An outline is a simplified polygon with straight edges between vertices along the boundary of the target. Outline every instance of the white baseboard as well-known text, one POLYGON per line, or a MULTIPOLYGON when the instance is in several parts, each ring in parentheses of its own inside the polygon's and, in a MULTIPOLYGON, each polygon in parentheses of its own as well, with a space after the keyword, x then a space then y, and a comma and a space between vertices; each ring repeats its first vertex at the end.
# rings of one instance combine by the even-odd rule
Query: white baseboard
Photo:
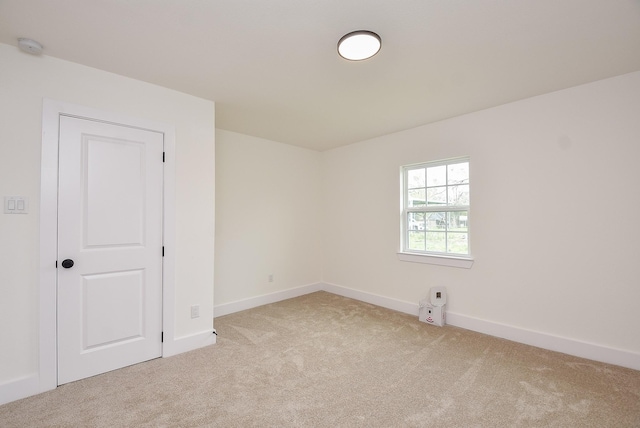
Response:
POLYGON ((640 371, 640 354, 587 342, 507 325, 454 313, 446 312, 447 325, 448 324, 489 335, 537 347, 583 358, 629 368, 640 371))
POLYGON ((189 336, 180 337, 173 340, 166 340, 163 344, 163 352, 162 357, 168 357, 193 350, 203 347, 215 344, 216 342, 216 336, 213 331, 213 329, 208 329, 208 330, 189 335, 189 336))
MULTIPOLYGON (((489 335, 506 339, 516 342, 583 358, 629 368, 640 371, 640 354, 618 349, 530 330, 467 316, 447 311, 446 316, 447 324, 489 335)), ((419 303, 411 303, 332 284, 323 283, 321 290, 412 315, 418 316, 419 303)))
POLYGON ((334 294, 354 299, 375 305, 412 315, 418 316, 419 304, 413 304, 408 302, 357 290, 328 283, 322 283, 322 290, 334 294))
POLYGON ((307 294, 323 290, 323 283, 316 283, 267 294, 215 306, 214 307, 214 317, 218 317, 264 305, 301 296, 307 294))
POLYGON ((34 395, 45 391, 40 391, 40 380, 38 374, 34 373, 26 376, 5 382, 0 385, 0 405, 4 404, 34 395))

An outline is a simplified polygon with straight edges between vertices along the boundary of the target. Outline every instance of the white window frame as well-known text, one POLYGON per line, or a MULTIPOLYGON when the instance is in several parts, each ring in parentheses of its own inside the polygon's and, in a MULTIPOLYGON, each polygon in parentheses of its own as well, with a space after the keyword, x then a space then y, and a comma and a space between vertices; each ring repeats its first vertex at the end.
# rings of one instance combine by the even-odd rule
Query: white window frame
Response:
POLYGON ((433 264, 445 266, 465 268, 471 268, 473 261, 471 254, 471 200, 468 205, 442 206, 408 207, 408 171, 421 168, 428 168, 465 162, 469 163, 469 170, 471 170, 471 163, 469 157, 461 157, 456 158, 406 165, 400 167, 401 181, 401 228, 400 249, 398 253, 399 259, 403 261, 433 264), (462 210, 467 211, 467 238, 469 254, 461 254, 427 251, 413 250, 408 248, 408 214, 412 212, 442 212, 459 211, 462 210))

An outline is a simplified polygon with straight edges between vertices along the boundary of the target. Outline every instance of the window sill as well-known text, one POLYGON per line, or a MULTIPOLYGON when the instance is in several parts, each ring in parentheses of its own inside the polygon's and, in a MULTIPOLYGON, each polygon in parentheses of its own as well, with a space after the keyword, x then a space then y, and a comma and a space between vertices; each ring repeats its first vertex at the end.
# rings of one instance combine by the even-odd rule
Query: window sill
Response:
POLYGON ((458 257, 430 255, 414 253, 397 252, 399 260, 409 262, 429 264, 452 267, 470 269, 474 263, 474 259, 470 257, 458 257))

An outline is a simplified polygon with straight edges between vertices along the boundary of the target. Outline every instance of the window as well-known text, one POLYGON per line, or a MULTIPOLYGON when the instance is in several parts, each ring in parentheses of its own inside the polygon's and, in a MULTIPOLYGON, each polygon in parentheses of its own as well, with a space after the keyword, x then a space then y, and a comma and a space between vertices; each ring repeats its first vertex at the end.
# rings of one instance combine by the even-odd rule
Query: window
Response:
POLYGON ((403 181, 402 252, 407 253, 449 257, 470 257, 469 231, 470 207, 469 158, 450 160, 411 165, 402 168, 403 181))

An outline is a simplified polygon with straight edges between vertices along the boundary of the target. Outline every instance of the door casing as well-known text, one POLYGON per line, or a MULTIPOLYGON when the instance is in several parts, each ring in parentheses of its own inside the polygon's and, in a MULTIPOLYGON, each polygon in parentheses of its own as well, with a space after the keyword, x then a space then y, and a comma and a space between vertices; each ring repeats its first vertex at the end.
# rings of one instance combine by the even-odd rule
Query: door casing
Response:
POLYGON ((56 265, 58 241, 57 235, 58 185, 58 153, 59 119, 61 115, 88 119, 160 132, 164 134, 165 154, 163 189, 163 206, 164 214, 163 229, 164 253, 162 278, 163 282, 162 309, 164 341, 162 345, 162 356, 171 354, 169 347, 174 337, 175 311, 175 165, 175 127, 168 124, 131 117, 127 115, 109 112, 44 98, 43 105, 40 211, 40 262, 39 291, 39 390, 43 392, 57 387, 57 331, 56 326, 57 300, 56 265))

